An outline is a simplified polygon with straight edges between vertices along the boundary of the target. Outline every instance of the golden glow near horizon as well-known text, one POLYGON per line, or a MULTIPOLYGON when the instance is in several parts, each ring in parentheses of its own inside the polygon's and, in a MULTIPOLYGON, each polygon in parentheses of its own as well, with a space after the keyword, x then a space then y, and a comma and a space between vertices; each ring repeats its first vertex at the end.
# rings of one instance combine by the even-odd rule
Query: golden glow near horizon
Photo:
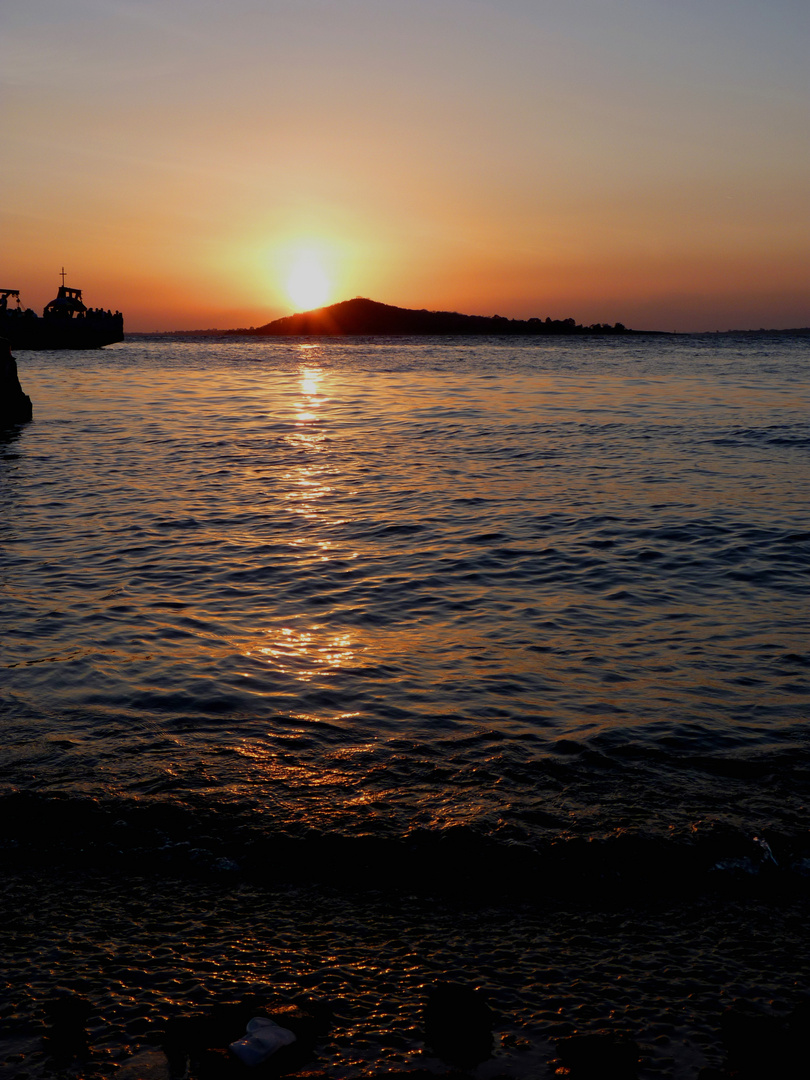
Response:
POLYGON ((55 295, 62 264, 90 305, 122 309, 127 330, 253 326, 304 308, 361 295, 392 304, 517 317, 540 316, 683 330, 806 325, 810 322, 810 216, 807 211, 810 6, 797 0, 715 0, 710 4, 656 4, 642 0, 351 0, 329 5, 320 0, 118 0, 30 0, 4 8, 0 53, 4 87, 0 208, 3 285, 21 289, 24 304, 39 309, 55 295))
POLYGON ((299 251, 295 258, 292 268, 286 283, 286 289, 290 298, 299 309, 306 310, 321 307, 328 303, 332 289, 317 250, 306 248, 299 251))

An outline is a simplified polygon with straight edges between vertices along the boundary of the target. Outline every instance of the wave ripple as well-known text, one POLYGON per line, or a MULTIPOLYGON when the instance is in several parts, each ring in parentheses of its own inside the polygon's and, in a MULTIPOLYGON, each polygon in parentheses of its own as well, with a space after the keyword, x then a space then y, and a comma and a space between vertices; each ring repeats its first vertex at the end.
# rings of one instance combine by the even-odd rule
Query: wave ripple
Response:
POLYGON ((98 355, 20 355, 26 388, 36 403, 36 423, 0 443, 0 489, 4 756, 0 791, 115 805, 123 816, 145 800, 230 821, 231 840, 257 828, 266 837, 337 836, 395 842, 463 827, 487 844, 520 844, 531 850, 573 839, 688 837, 709 822, 744 838, 763 831, 792 851, 800 834, 808 779, 806 614, 809 561, 805 417, 797 404, 797 384, 807 366, 806 344, 774 341, 768 363, 748 342, 687 339, 670 342, 207 342, 133 341, 98 355))

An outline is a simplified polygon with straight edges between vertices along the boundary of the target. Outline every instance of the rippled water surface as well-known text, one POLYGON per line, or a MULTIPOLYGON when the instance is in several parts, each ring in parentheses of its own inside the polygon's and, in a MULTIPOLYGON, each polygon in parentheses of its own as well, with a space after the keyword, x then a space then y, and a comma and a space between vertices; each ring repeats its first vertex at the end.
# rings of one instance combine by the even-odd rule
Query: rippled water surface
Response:
POLYGON ((153 802, 213 820, 238 857, 237 835, 398 837, 441 835, 462 824, 464 835, 533 848, 568 837, 667 836, 721 827, 795 846, 806 832, 808 520, 807 343, 801 340, 682 337, 597 340, 131 341, 97 353, 19 353, 20 380, 34 403, 34 422, 0 442, 2 791, 71 806, 113 806, 115 816, 153 802))

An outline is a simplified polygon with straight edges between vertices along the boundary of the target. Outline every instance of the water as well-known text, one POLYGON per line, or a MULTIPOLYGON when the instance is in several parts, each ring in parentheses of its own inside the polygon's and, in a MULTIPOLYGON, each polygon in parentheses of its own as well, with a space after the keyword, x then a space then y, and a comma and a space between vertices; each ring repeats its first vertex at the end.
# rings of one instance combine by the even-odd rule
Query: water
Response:
MULTIPOLYGON (((801 338, 679 338, 288 341, 135 339, 98 353, 19 353, 20 381, 34 402, 35 422, 0 441, 1 803, 5 809, 4 861, 13 874, 53 875, 55 866, 91 875, 93 894, 115 907, 109 874, 144 873, 154 902, 165 874, 196 874, 199 888, 344 887, 347 882, 393 882, 400 890, 457 884, 483 902, 525 903, 527 890, 673 886, 711 889, 719 879, 801 880, 810 868, 807 607, 809 553, 806 383, 810 350, 801 338)), ((28 981, 31 1002, 66 974, 57 964, 50 979, 28 981)), ((242 981, 263 976, 236 964, 242 981)), ((110 1008, 127 1009, 110 989, 110 1008)))
POLYGON ((21 354, 21 380, 36 406, 36 422, 2 445, 3 790, 83 801, 172 803, 277 837, 307 834, 397 838, 465 826, 477 836, 536 847, 571 835, 604 838, 629 829, 649 837, 689 836, 706 817, 752 835, 766 829, 788 846, 796 839, 808 768, 807 706, 808 435, 802 390, 809 350, 802 340, 679 338, 572 341, 134 342, 93 354, 21 354))

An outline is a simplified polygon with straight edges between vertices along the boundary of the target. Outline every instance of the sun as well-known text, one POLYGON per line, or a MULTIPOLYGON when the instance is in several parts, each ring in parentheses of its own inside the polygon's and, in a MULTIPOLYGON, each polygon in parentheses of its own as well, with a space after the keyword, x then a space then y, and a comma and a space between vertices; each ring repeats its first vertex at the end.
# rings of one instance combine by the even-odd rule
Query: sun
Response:
POLYGON ((292 268, 286 282, 286 291, 293 304, 300 309, 306 310, 323 306, 328 299, 331 291, 331 283, 325 271, 319 254, 314 249, 302 249, 295 255, 292 268))

